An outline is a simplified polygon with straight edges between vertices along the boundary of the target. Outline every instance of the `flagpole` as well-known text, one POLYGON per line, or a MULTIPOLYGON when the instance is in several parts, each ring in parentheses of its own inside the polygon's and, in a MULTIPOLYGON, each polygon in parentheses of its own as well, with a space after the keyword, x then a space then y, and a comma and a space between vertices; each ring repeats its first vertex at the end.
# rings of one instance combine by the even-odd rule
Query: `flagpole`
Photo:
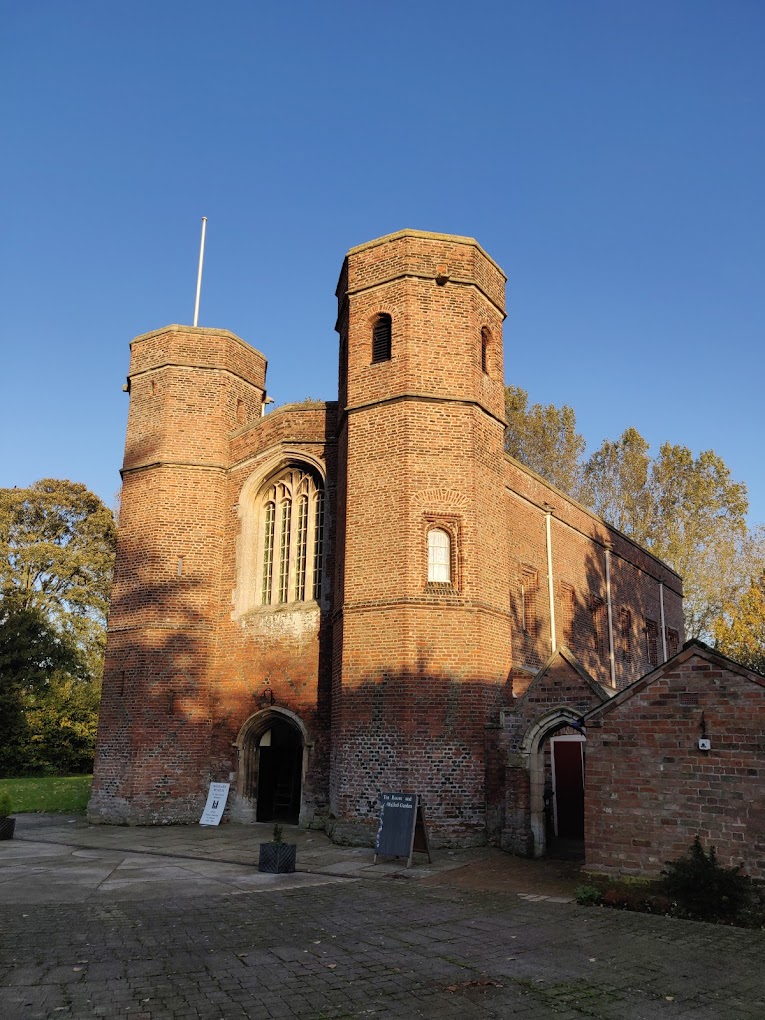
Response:
POLYGON ((204 254, 205 239, 206 229, 207 217, 202 217, 202 226, 200 248, 196 294, 194 313, 193 326, 197 328, 201 288, 204 254))

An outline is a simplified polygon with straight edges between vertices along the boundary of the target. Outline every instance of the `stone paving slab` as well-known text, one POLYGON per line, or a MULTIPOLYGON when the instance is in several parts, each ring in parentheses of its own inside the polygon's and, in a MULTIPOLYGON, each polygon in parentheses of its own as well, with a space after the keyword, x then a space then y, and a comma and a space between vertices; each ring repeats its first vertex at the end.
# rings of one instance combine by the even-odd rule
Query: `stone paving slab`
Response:
POLYGON ((258 875, 251 826, 218 830, 108 829, 55 818, 26 820, 21 816, 20 838, 0 845, 0 1017, 4 1020, 49 1020, 56 1017, 153 1020, 274 1020, 341 1020, 355 1016, 391 1020, 517 1017, 534 1020, 765 1020, 764 933, 595 908, 579 908, 567 895, 577 870, 551 862, 522 862, 487 849, 449 856, 441 851, 419 880, 395 861, 376 871, 369 850, 333 847, 320 833, 298 832, 299 851, 317 869, 288 876, 258 875), (231 853, 245 855, 243 864, 227 859, 231 853))
MULTIPOLYGON (((273 825, 264 823, 245 825, 228 824, 217 827, 188 826, 120 826, 90 825, 82 816, 18 815, 15 840, 55 843, 83 848, 122 851, 186 858, 213 860, 219 862, 257 867, 260 843, 271 840, 273 825)), ((430 864, 425 854, 415 853, 412 866, 408 869, 404 860, 382 859, 375 865, 373 849, 335 845, 322 831, 302 829, 296 826, 283 826, 285 841, 298 844, 298 871, 380 879, 400 872, 409 879, 426 879, 481 861, 499 858, 507 862, 507 855, 489 847, 435 851, 430 864)))
POLYGON ((764 934, 561 903, 523 900, 514 894, 480 893, 418 883, 340 881, 304 888, 276 888, 262 895, 222 893, 147 899, 138 885, 132 898, 115 903, 101 896, 76 904, 0 904, 0 1014, 4 1020, 49 1020, 53 1017, 156 1020, 259 1018, 330 1020, 352 1017, 411 1020, 418 1017, 632 1020, 762 1020, 765 1014, 762 968, 764 934))

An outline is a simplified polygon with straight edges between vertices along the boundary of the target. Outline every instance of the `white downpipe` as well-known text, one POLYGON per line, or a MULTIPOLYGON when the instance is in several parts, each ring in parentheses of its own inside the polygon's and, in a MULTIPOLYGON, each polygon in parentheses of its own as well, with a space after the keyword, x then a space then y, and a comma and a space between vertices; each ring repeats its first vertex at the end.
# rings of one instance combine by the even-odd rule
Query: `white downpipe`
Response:
POLYGON ((663 658, 663 662, 666 662, 668 658, 667 651, 665 619, 664 594, 664 584, 660 580, 659 584, 660 606, 661 632, 663 658))
POLYGON ((611 591, 610 549, 605 548, 606 577, 607 613, 608 625, 609 653, 610 676, 612 687, 616 688, 615 665, 614 640, 613 627, 613 615, 611 591))
POLYGON ((547 559, 548 589, 550 613, 551 645, 551 649, 553 653, 557 650, 554 600, 554 587, 552 557, 551 538, 551 520, 552 508, 545 508, 547 559))

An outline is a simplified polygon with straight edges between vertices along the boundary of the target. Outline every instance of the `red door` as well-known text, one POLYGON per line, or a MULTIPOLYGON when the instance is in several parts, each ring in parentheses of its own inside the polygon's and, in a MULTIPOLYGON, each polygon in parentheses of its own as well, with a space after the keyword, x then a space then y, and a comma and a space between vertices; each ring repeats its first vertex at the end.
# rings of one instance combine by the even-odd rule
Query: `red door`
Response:
POLYGON ((556 835, 561 838, 576 839, 584 839, 584 791, 583 768, 583 739, 552 738, 551 742, 553 779, 553 785, 555 800, 556 835))

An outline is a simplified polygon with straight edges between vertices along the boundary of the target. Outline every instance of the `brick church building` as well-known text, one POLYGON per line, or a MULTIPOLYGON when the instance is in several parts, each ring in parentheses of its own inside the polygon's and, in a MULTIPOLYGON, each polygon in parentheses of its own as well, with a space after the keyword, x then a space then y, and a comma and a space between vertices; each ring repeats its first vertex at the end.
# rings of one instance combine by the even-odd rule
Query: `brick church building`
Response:
POLYGON ((338 841, 371 843, 382 791, 412 791, 421 795, 435 845, 495 843, 515 852, 540 855, 554 837, 581 837, 583 824, 583 716, 679 652, 683 637, 681 580, 670 568, 503 452, 505 274, 474 239, 407 230, 350 249, 338 285, 339 376, 337 401, 288 404, 266 414, 266 358, 227 330, 171 325, 131 342, 127 441, 101 719, 90 818, 109 823, 197 822, 210 780, 231 782, 228 816, 234 821, 279 820, 323 827, 338 841))

